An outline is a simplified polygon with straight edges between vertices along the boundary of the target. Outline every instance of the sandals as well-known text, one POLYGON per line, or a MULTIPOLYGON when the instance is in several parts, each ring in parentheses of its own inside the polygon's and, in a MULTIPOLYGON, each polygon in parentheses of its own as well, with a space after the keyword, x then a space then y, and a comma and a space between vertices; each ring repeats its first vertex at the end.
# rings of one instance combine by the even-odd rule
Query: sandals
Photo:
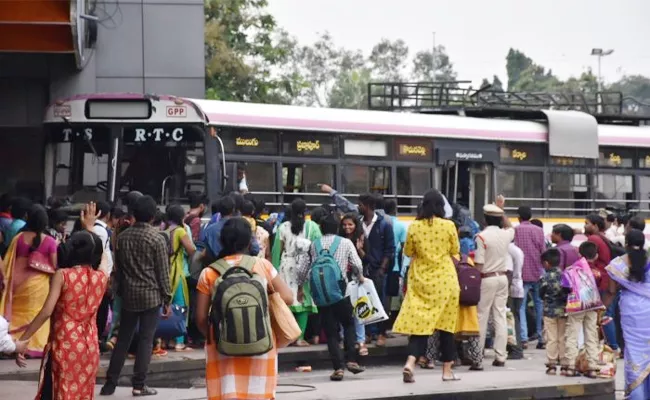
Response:
POLYGON ((555 375, 557 374, 557 370, 556 366, 548 365, 547 366, 546 371, 546 375, 555 375))
POLYGON ((365 343, 359 343, 358 346, 358 352, 360 356, 368 356, 369 352, 367 347, 365 343))
POLYGON ((426 369, 431 370, 435 369, 435 363, 432 361, 430 361, 425 358, 420 358, 417 363, 418 366, 422 369, 426 369))
POLYGON ((141 389, 134 389, 132 390, 132 394, 134 397, 153 396, 157 395, 159 393, 154 389, 150 388, 146 386, 145 386, 141 389))
POLYGON ((185 352, 192 351, 194 350, 190 347, 186 345, 182 344, 176 344, 174 348, 174 351, 177 352, 185 352))
POLYGON ((345 364, 348 371, 356 375, 357 374, 364 372, 366 369, 365 367, 361 366, 357 363, 353 362, 349 362, 345 364))
POLYGON ((415 381, 413 371, 408 368, 405 367, 403 370, 403 382, 406 383, 414 383, 415 381))
POLYGON ((580 375, 580 374, 577 370, 570 368, 566 368, 566 377, 579 377, 580 375))
POLYGON ((460 381, 461 379, 454 374, 452 370, 451 375, 451 377, 445 377, 443 373, 442 377, 442 381, 444 382, 451 381, 460 381))
POLYGON ((294 345, 297 347, 307 347, 311 346, 308 342, 303 339, 300 339, 296 341, 294 345))
POLYGON ((560 369, 560 375, 563 376, 567 376, 567 373, 568 367, 564 366, 563 365, 560 369))
POLYGON ((330 380, 333 381, 342 381, 344 377, 344 371, 342 370, 335 370, 330 376, 330 380))
POLYGON ((589 370, 582 375, 585 377, 591 379, 596 379, 598 378, 598 374, 597 371, 593 370, 589 370))

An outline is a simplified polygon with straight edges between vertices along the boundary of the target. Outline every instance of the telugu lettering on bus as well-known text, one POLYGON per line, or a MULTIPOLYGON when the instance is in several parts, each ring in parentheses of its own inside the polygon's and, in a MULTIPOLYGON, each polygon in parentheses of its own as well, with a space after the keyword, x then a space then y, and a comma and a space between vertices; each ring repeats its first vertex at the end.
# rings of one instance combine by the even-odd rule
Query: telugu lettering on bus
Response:
POLYGON ((427 154, 427 149, 425 146, 400 144, 400 154, 405 155, 415 155, 426 156, 427 154))
POLYGON ((302 152, 309 152, 320 149, 320 142, 321 141, 318 140, 314 141, 297 141, 296 146, 297 151, 302 152))
POLYGON ((258 147, 259 145, 259 140, 256 138, 247 138, 237 137, 235 141, 236 146, 247 147, 258 147))

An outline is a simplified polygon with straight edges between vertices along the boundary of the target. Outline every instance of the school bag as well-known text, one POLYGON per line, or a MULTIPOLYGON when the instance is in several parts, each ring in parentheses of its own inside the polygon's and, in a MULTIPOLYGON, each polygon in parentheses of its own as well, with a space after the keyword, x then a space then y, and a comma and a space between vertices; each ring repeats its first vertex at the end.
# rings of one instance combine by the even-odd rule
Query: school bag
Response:
POLYGON ((322 239, 315 240, 313 244, 315 248, 316 258, 312 263, 310 281, 313 300, 317 306, 330 306, 344 299, 346 290, 346 286, 342 271, 334 256, 342 238, 335 236, 333 241, 328 249, 324 249, 322 243, 322 239))
POLYGON ((469 264, 467 256, 463 254, 459 260, 454 259, 454 265, 455 263, 460 289, 460 304, 464 306, 477 306, 480 300, 481 286, 481 276, 480 272, 469 264))
POLYGON ((221 354, 229 356, 255 356, 264 354, 270 351, 274 346, 269 309, 269 302, 265 277, 252 271, 257 259, 250 256, 243 256, 238 265, 231 266, 223 258, 208 266, 218 272, 220 276, 216 282, 210 311, 209 320, 214 332, 218 350, 221 354))

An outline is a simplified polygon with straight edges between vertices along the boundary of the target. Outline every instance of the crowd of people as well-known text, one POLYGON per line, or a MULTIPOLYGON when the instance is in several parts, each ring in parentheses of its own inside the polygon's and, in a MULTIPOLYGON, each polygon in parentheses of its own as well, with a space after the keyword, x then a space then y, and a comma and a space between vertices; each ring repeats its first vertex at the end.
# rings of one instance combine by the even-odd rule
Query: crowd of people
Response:
POLYGON ((528 207, 518 207, 519 223, 514 228, 504 211, 504 197, 483 207, 484 221, 474 221, 463 206, 451 205, 437 189, 424 194, 416 220, 408 226, 397 218, 398 202, 375 194, 361 194, 355 204, 327 185, 320 185, 330 200, 309 212, 305 201, 297 197, 283 212, 268 214, 264 203, 249 193, 232 192, 210 205, 204 195, 190 193, 190 211, 172 204, 162 213, 152 197, 131 191, 118 207, 105 202, 85 204, 71 232, 66 231, 67 214, 59 201, 50 201, 47 208, 20 197, 0 196, 0 352, 15 354, 18 365, 24 367, 26 358, 43 358, 38 398, 92 398, 100 353, 112 352, 101 395, 113 395, 126 357, 134 356, 133 396, 146 396, 158 393, 145 383, 151 358, 195 348, 206 349, 206 388, 210 399, 275 398, 278 347, 272 327, 271 295, 277 294, 294 317, 300 332, 291 345, 303 347, 326 342, 334 368, 330 380, 341 381, 346 371, 355 374, 364 373, 363 359, 371 342, 381 348, 393 334, 408 335, 407 357, 401 376, 405 383, 415 382, 415 368, 432 369, 441 361, 443 382, 460 380, 453 369, 461 364, 481 372, 486 346, 494 349, 493 367, 504 367, 507 360, 520 359, 531 341, 547 352, 546 373, 598 377, 599 335, 617 353, 624 343, 626 390, 631 399, 650 399, 649 319, 650 277, 644 219, 636 216, 619 221, 608 213, 587 215, 584 230, 588 239, 577 247, 572 244, 576 230, 565 224, 554 225, 549 241, 528 207), (350 281, 361 285, 371 281, 389 318, 366 326, 356 313, 345 289, 350 281), (178 315, 186 323, 171 337, 160 332, 161 323, 178 315), (584 342, 588 370, 579 372, 576 364, 580 342, 584 342), (514 340, 508 340, 508 310, 514 315, 514 340))

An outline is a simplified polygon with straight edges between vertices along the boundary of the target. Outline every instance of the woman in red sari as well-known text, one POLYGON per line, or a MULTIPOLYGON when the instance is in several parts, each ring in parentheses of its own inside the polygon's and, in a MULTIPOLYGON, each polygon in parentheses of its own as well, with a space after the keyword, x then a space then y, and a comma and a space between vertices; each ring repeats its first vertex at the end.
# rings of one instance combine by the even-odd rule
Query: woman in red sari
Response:
MULTIPOLYGON (((99 351, 97 337, 96 315, 108 282, 108 277, 101 239, 91 232, 95 222, 96 211, 94 203, 89 203, 81 214, 82 225, 84 229, 74 234, 60 250, 59 268, 53 276, 49 294, 43 307, 20 339, 27 340, 51 317, 51 331, 41 368, 37 400, 48 399, 64 400, 81 399, 93 399, 95 382, 99 361, 99 351)), ((25 367, 24 355, 18 355, 17 362, 19 366, 25 367)))

